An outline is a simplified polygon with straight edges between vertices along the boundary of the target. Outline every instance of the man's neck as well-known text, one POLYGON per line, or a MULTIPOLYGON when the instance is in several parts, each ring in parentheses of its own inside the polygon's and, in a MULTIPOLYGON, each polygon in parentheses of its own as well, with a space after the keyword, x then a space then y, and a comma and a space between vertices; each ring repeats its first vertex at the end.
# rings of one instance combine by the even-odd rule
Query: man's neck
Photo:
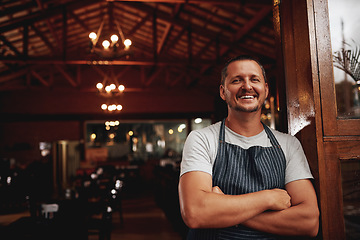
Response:
POLYGON ((243 113, 229 114, 227 118, 226 117, 225 125, 233 131, 243 136, 248 137, 254 136, 260 133, 264 128, 261 122, 260 121, 260 116, 261 112, 246 113, 242 112, 243 113))

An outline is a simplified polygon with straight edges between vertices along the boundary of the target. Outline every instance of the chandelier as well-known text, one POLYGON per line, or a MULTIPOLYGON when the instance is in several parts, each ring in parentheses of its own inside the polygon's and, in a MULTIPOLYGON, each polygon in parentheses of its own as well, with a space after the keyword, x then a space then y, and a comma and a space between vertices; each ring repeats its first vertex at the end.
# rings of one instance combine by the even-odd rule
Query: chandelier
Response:
POLYGON ((118 112, 122 110, 123 106, 122 105, 117 103, 117 99, 121 96, 125 89, 125 87, 123 84, 119 84, 118 80, 114 73, 113 66, 110 71, 110 76, 105 76, 103 81, 96 84, 96 86, 98 93, 99 94, 107 99, 106 103, 101 104, 101 108, 103 111, 112 112, 118 112))
POLYGON ((120 112, 123 108, 121 104, 117 104, 113 103, 114 104, 108 104, 104 103, 101 105, 101 109, 108 112, 120 112))
POLYGON ((122 30, 119 23, 114 19, 112 11, 112 5, 108 2, 108 15, 105 14, 103 18, 97 33, 93 32, 89 33, 90 45, 90 52, 96 54, 101 57, 106 58, 117 58, 126 56, 127 58, 131 54, 130 47, 132 45, 132 41, 130 39, 126 39, 122 30), (104 26, 106 21, 106 20, 108 17, 108 24, 106 30, 104 26))

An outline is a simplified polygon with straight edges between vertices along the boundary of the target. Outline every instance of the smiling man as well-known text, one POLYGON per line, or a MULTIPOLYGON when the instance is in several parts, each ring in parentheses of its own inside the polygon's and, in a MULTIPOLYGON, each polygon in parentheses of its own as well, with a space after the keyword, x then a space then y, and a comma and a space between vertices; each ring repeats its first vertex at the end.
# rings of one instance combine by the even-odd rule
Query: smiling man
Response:
POLYGON ((200 130, 192 131, 189 135, 184 146, 179 185, 179 193, 181 212, 183 219, 190 229, 188 239, 278 239, 286 236, 286 240, 292 236, 317 236, 319 224, 319 213, 315 191, 310 180, 312 176, 304 153, 300 143, 295 137, 273 130, 260 122, 261 110, 269 91, 264 69, 258 61, 248 56, 240 56, 230 60, 223 69, 220 90, 220 96, 228 105, 228 116, 222 121, 200 130))

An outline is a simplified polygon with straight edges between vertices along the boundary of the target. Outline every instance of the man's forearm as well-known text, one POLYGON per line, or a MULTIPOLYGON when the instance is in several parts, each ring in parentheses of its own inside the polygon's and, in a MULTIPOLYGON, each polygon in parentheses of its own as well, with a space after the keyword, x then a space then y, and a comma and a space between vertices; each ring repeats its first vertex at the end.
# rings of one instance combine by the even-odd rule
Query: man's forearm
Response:
POLYGON ((318 232, 319 222, 319 211, 316 202, 310 199, 299 203, 284 210, 280 211, 267 211, 262 213, 247 221, 242 223, 242 224, 246 226, 260 231, 267 232, 279 235, 315 236, 316 236, 318 232))
POLYGON ((181 210, 185 223, 191 228, 222 228, 232 226, 252 218, 267 209, 266 196, 266 192, 259 192, 240 196, 226 195, 222 195, 209 192, 205 192, 200 201, 182 201, 181 210))
POLYGON ((211 175, 200 172, 190 172, 181 177, 179 185, 179 194, 181 214, 186 224, 191 228, 220 228, 232 226, 248 220, 261 213, 269 209, 276 210, 284 209, 290 207, 290 197, 286 191, 278 189, 268 190, 240 195, 224 195, 219 189, 219 192, 213 191, 218 187, 211 187, 211 175))

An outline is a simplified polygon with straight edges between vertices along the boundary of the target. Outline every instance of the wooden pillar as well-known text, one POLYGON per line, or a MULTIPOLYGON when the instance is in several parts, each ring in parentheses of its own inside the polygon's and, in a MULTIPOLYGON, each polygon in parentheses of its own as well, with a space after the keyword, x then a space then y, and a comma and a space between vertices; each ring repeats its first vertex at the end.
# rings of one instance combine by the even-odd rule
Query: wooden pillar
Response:
POLYGON ((321 225, 319 234, 319 238, 328 239, 333 239, 329 234, 333 224, 342 219, 330 219, 330 210, 328 207, 328 195, 329 183, 325 180, 326 168, 324 150, 321 101, 319 84, 316 48, 316 33, 314 23, 314 13, 313 0, 301 0, 297 1, 287 0, 282 0, 280 4, 280 19, 282 48, 287 100, 286 99, 288 126, 288 132, 298 138, 302 144, 311 169, 315 179, 314 183, 319 203, 321 215, 321 225))

